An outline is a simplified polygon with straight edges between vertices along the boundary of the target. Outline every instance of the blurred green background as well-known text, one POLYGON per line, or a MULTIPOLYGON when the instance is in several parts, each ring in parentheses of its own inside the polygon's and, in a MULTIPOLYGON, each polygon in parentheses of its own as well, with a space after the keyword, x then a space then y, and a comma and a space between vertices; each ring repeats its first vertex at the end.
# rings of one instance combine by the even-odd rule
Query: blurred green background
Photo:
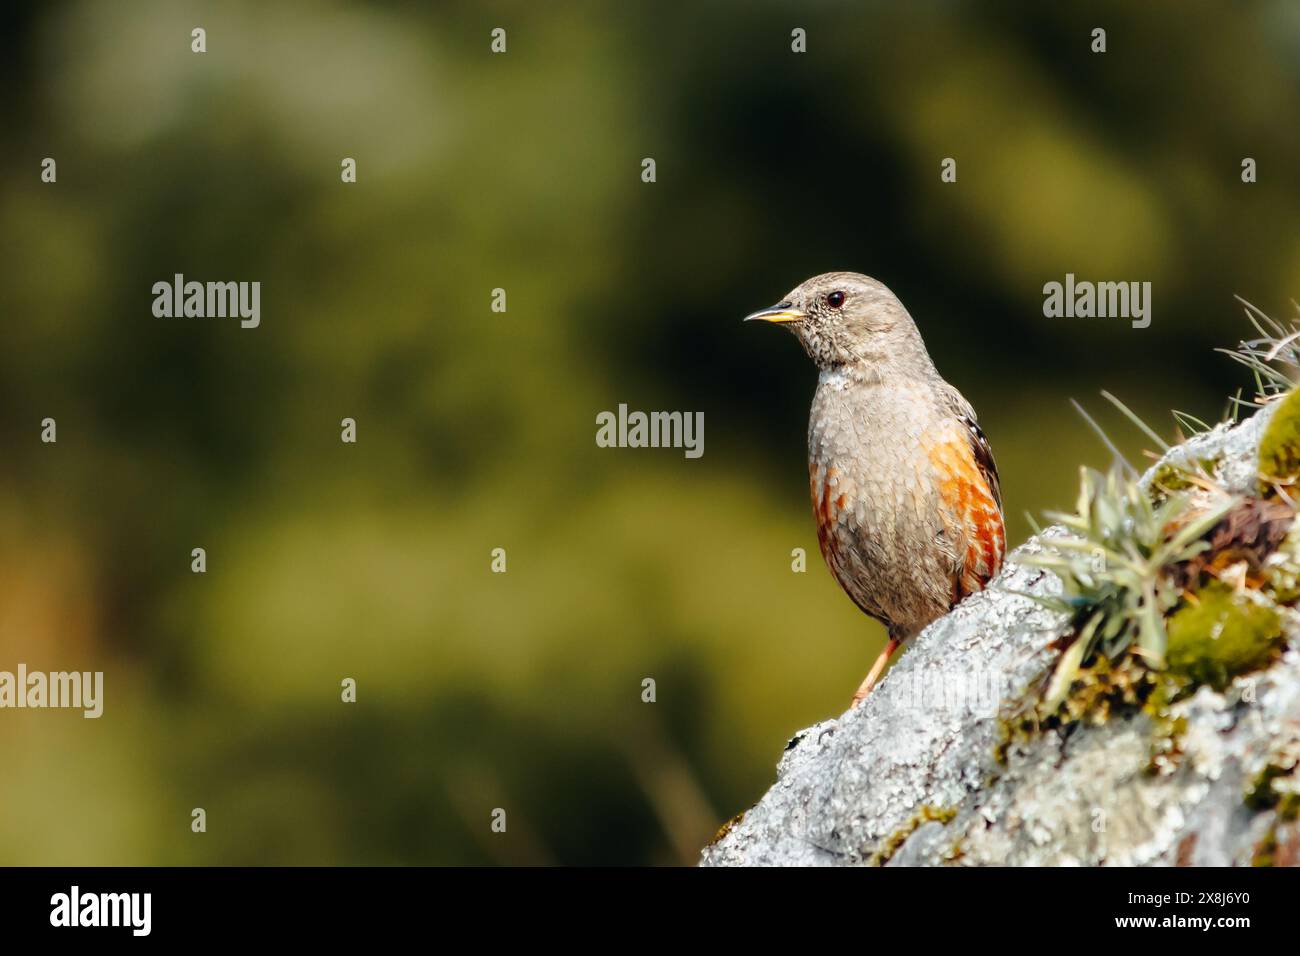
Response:
POLYGON ((1138 461, 1143 439, 1095 396, 1106 387, 1172 435, 1171 406, 1214 421, 1244 376, 1214 351, 1250 333, 1234 294, 1281 315, 1300 291, 1300 6, 1290 2, 1157 3, 260 3, 221 1, 8 4, 0 51, 6 114, 0 135, 0 668, 105 670, 105 717, 55 711, 0 711, 0 862, 29 864, 688 863, 721 822, 760 796, 790 733, 843 710, 883 638, 840 592, 821 563, 808 504, 804 441, 814 370, 790 336, 738 322, 813 273, 852 268, 885 280, 915 315, 941 371, 973 401, 998 456, 1013 544, 1029 534, 1024 514, 1072 502, 1079 463, 1105 465, 1108 454, 1067 403, 1079 397, 1138 461), (193 279, 262 281, 262 324, 153 318, 151 284, 180 272, 193 279), (595 413, 618 406, 705 412, 705 454, 596 448, 595 413), (1064 277, 1153 282, 1153 324, 1042 317, 1042 285, 1064 277), (508 54, 489 53, 489 31, 507 28, 508 54), (342 417, 358 419, 358 444, 339 442, 342 417), (357 158, 359 183, 339 182, 342 157, 357 158), (58 419, 58 444, 39 443, 43 417, 58 419), (1108 29, 1108 53, 1089 52, 1092 27, 1108 29), (809 53, 790 53, 791 28, 807 29, 809 53), (58 184, 38 181, 43 157, 58 160, 58 184), (195 546, 208 549, 207 575, 189 572, 195 546), (342 678, 358 680, 358 703, 339 702, 342 678), (208 53, 190 53, 192 27, 206 28, 208 53), (208 833, 190 833, 192 807, 206 808, 208 833), (508 833, 489 831, 492 808, 508 810, 508 833), (508 290, 507 314, 488 310, 494 287, 508 290), (791 573, 791 549, 808 550, 808 573, 791 573), (1245 156, 1258 160, 1259 183, 1240 182, 1245 156), (656 158, 658 182, 641 183, 641 158, 656 158), (508 573, 489 573, 495 547, 507 549, 508 573), (958 159, 958 183, 939 181, 946 156, 958 159), (642 678, 657 679, 658 703, 641 702, 642 678))

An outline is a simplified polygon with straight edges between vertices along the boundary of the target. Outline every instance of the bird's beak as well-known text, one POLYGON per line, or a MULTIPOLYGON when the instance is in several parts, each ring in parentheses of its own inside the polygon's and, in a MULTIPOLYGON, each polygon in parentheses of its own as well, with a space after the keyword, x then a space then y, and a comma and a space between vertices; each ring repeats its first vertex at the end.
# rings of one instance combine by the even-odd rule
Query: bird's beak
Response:
POLYGON ((807 314, 793 306, 791 302, 785 301, 768 308, 757 311, 745 317, 744 321, 761 321, 780 324, 798 321, 807 318, 807 314))

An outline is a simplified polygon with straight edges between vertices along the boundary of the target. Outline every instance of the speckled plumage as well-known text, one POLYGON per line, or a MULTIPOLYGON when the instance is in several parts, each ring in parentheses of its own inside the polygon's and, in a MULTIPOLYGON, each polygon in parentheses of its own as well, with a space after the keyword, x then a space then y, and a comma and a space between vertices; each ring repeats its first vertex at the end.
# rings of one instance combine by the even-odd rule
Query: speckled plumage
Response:
POLYGON ((810 415, 809 436, 810 489, 822 553, 836 580, 862 610, 886 624, 892 639, 906 640, 971 593, 982 589, 1000 568, 1006 544, 997 474, 989 447, 969 404, 935 369, 913 320, 896 297, 880 282, 855 273, 827 273, 799 285, 780 305, 752 316, 788 325, 820 370, 810 415))
POLYGON ((972 435, 960 409, 965 400, 937 376, 922 382, 860 375, 851 372, 823 372, 813 401, 809 430, 810 485, 822 554, 836 579, 859 607, 888 626, 892 635, 904 640, 947 611, 965 595, 981 589, 1000 567, 1003 548, 1001 508, 971 449, 972 435))

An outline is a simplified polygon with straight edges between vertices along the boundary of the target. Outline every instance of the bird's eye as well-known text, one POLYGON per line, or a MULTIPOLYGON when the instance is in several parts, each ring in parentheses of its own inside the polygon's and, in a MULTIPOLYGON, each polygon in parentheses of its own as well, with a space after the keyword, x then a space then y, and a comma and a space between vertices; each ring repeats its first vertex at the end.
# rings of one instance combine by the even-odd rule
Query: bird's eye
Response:
POLYGON ((844 303, 846 297, 844 292, 840 291, 834 291, 827 296, 827 302, 829 306, 836 309, 840 308, 844 303))

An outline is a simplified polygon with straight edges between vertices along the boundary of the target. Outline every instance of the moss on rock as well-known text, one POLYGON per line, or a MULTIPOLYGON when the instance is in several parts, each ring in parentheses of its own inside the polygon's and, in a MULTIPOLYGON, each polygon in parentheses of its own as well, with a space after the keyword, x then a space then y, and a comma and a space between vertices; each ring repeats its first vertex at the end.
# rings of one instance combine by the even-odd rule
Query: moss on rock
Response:
POLYGON ((1195 602, 1186 604, 1168 619, 1167 666, 1171 674, 1223 691, 1236 676, 1266 667, 1279 657, 1285 644, 1280 613, 1275 607, 1251 599, 1218 582, 1214 582, 1201 589, 1195 602))
POLYGON ((1278 847, 1276 826, 1269 829, 1261 840, 1254 848, 1251 860, 1252 867, 1274 867, 1278 847))
POLYGON ((1291 822, 1300 818, 1300 773, 1300 740, 1293 740, 1275 751, 1273 758, 1253 778, 1246 792, 1244 801, 1247 807, 1258 812, 1276 809, 1278 821, 1291 822))
POLYGON ((868 862, 874 866, 882 866, 891 859, 914 832, 925 823, 936 822, 947 824, 956 814, 956 808, 939 808, 929 805, 925 805, 912 815, 906 823, 883 841, 868 862))
POLYGON ((1192 466, 1170 462, 1164 462, 1156 466, 1147 486, 1154 503, 1159 504, 1171 495, 1192 490, 1213 479, 1222 463, 1220 456, 1197 459, 1192 466))
POLYGON ((744 819, 746 811, 742 811, 731 818, 721 826, 710 841, 706 845, 706 847, 712 846, 720 841, 737 825, 744 819))
POLYGON ((1275 485, 1292 485, 1300 476, 1300 389, 1292 389, 1280 403, 1273 415, 1260 441, 1258 467, 1262 490, 1267 492, 1275 485))
POLYGON ((1143 707, 1143 711, 1152 723, 1152 734, 1150 748, 1150 760, 1146 771, 1153 776, 1171 773, 1176 770, 1183 756, 1183 738, 1187 729, 1187 717, 1173 713, 1172 705, 1187 692, 1187 687, 1178 679, 1168 674, 1152 675, 1154 686, 1143 707))
POLYGON ((1277 604, 1290 606, 1300 600, 1300 522, 1295 522, 1292 526, 1274 554, 1269 556, 1266 563, 1267 580, 1263 589, 1277 604))

